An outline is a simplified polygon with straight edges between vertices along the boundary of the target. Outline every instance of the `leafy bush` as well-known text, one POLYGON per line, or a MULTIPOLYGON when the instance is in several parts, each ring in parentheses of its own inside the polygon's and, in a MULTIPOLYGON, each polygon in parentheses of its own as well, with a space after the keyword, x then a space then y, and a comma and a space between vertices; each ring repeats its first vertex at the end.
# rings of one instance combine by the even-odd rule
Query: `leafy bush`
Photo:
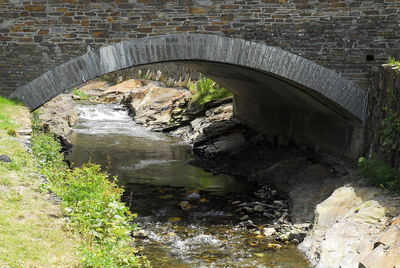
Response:
POLYGON ((74 88, 72 92, 73 94, 77 96, 82 100, 89 100, 94 98, 94 97, 89 95, 82 91, 76 88, 74 88))
MULTIPOLYGON (((129 236, 136 227, 132 222, 135 215, 130 213, 129 208, 120 201, 123 190, 115 184, 116 180, 110 181, 107 173, 101 171, 101 166, 90 163, 86 164, 79 168, 71 169, 65 164, 60 144, 52 134, 34 130, 32 140, 32 150, 40 165, 40 172, 47 176, 49 182, 47 187, 58 195, 62 200, 62 206, 70 218, 70 224, 73 230, 81 236, 81 251, 83 264, 88 267, 137 267, 141 265, 150 266, 144 257, 138 255, 138 251, 133 244, 133 238, 129 236)), ((38 130, 38 117, 33 116, 33 124, 38 130)))
POLYGON ((359 158, 358 165, 360 169, 361 174, 366 177, 367 180, 371 185, 379 187, 383 187, 393 191, 400 192, 400 170, 396 168, 391 167, 389 164, 382 160, 374 158, 368 159, 364 157, 359 158))
POLYGON ((229 91, 224 88, 218 86, 212 79, 208 78, 202 78, 195 83, 191 83, 189 87, 192 94, 192 99, 191 103, 195 105, 199 105, 200 107, 204 108, 205 104, 211 101, 216 100, 222 99, 228 97, 232 95, 229 91))
POLYGON ((389 64, 393 65, 397 67, 400 67, 400 61, 398 60, 394 57, 389 56, 389 58, 387 62, 389 64))

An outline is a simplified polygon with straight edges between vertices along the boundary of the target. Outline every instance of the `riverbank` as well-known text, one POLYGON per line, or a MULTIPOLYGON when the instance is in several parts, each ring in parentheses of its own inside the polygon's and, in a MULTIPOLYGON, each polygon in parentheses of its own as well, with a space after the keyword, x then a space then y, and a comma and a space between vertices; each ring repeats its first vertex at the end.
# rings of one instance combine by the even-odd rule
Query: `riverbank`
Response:
POLYGON ((43 179, 37 172, 36 163, 29 151, 28 145, 31 131, 30 116, 29 110, 23 106, 0 97, 0 113, 1 117, 0 130, 0 218, 0 267, 79 267, 78 241, 80 239, 67 229, 67 221, 60 207, 56 205, 54 196, 42 191, 43 179))
POLYGON ((190 95, 186 89, 167 88, 163 85, 145 80, 129 80, 113 86, 102 81, 92 82, 79 89, 89 95, 93 95, 99 102, 123 103, 130 111, 136 121, 154 131, 161 131, 182 137, 193 144, 193 150, 202 157, 190 163, 216 174, 227 174, 259 183, 260 187, 256 194, 267 200, 256 203, 234 200, 243 223, 250 226, 260 220, 266 223, 263 235, 274 233, 273 239, 283 244, 287 241, 298 244, 306 237, 299 247, 316 267, 356 267, 360 264, 366 267, 375 267, 379 263, 395 264, 396 258, 399 254, 397 244, 399 233, 397 229, 399 210, 399 200, 395 195, 366 185, 353 166, 334 158, 300 150, 288 143, 286 146, 255 133, 235 120, 231 101, 227 100, 211 103, 202 110, 190 110, 190 95), (282 205, 277 203, 282 200, 271 199, 271 192, 281 191, 286 194, 282 205), (389 233, 393 240, 387 239, 389 233), (347 231, 345 226, 351 226, 347 231), (276 202, 275 206, 268 207, 276 202))

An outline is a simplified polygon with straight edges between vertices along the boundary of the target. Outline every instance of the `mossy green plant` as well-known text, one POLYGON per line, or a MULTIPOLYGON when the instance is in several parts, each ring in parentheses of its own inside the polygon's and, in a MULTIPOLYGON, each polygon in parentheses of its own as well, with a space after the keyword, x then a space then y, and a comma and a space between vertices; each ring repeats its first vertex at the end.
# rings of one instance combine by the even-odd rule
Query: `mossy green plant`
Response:
POLYGON ((232 96, 232 93, 226 89, 216 84, 216 82, 209 78, 201 78, 199 81, 191 83, 189 86, 190 91, 192 95, 191 105, 196 105, 204 108, 208 102, 217 100, 232 96))
POLYGON ((74 88, 72 92, 74 95, 78 97, 82 100, 89 100, 94 98, 94 96, 91 96, 84 92, 76 88, 74 88))

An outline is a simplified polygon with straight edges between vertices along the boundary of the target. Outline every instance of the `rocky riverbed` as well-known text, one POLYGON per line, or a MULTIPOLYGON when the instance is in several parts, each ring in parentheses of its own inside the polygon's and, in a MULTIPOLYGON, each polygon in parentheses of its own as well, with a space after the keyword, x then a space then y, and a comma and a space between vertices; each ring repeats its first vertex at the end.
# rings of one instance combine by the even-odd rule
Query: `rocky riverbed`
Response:
MULTIPOLYGON (((191 93, 185 88, 168 88, 160 82, 138 79, 130 79, 114 86, 100 80, 87 83, 78 89, 93 97, 91 101, 121 103, 129 110, 135 121, 154 131, 160 131, 181 137, 193 145, 193 150, 199 157, 189 163, 216 174, 227 174, 235 177, 257 182, 260 186, 251 200, 232 200, 239 226, 256 229, 260 234, 276 241, 275 250, 286 243, 299 244, 299 248, 316 267, 398 267, 400 263, 400 225, 397 217, 400 213, 400 199, 380 189, 367 187, 352 166, 331 157, 302 151, 293 146, 279 147, 273 140, 253 132, 234 118, 232 99, 226 99, 210 103, 203 109, 192 108, 190 104, 191 93), (261 231, 256 227, 260 224, 265 225, 261 231)), ((79 96, 65 95, 45 105, 41 117, 51 130, 61 136, 66 137, 75 120, 77 114, 73 107, 72 98, 79 100, 79 96)), ((190 205, 190 200, 181 204, 183 210, 190 205)))

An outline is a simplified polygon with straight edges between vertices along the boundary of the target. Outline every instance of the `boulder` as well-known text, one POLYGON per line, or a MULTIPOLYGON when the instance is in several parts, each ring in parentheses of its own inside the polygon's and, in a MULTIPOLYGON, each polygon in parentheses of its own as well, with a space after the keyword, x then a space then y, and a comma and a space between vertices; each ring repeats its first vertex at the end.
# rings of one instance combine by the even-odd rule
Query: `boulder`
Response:
MULTIPOLYGON (((392 261, 392 253, 399 257, 399 245, 395 246, 397 237, 388 242, 383 235, 390 221, 387 216, 387 211, 399 212, 399 201, 392 198, 388 194, 384 194, 381 189, 371 187, 351 186, 345 186, 335 190, 329 198, 317 205, 315 212, 315 216, 313 229, 309 232, 303 242, 299 245, 299 249, 304 252, 313 265, 317 267, 350 267, 358 268, 360 263, 367 267, 395 267, 393 266, 374 266, 377 262, 373 263, 378 259, 383 263, 392 261), (397 249, 389 255, 387 244, 390 244, 392 248, 397 249), (376 258, 371 258, 373 253, 376 258)), ((392 224, 395 232, 389 231, 391 238, 396 237, 398 223, 396 221, 392 224)))
POLYGON ((12 161, 9 156, 5 155, 7 154, 4 154, 0 155, 0 162, 12 162, 12 161))

